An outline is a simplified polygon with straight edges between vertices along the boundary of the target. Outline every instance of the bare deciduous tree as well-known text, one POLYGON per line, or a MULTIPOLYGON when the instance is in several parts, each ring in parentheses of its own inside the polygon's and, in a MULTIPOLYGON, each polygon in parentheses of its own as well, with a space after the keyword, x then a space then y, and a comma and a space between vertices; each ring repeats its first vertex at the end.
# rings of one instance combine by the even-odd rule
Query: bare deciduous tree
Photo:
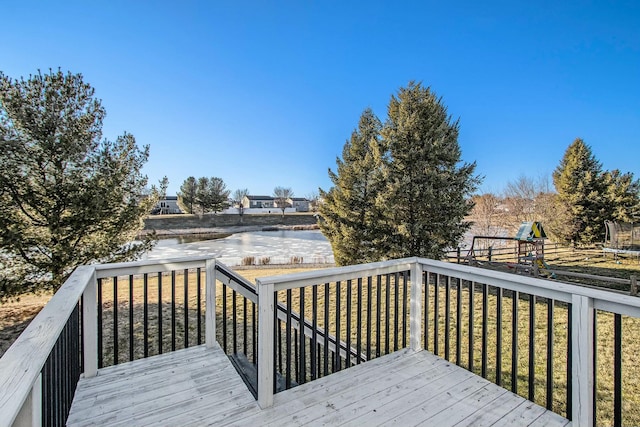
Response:
POLYGON ((245 188, 246 189, 239 189, 234 192, 233 197, 233 201, 235 205, 236 203, 238 207, 238 211, 240 218, 240 222, 242 225, 243 221, 244 207, 243 203, 243 199, 248 195, 249 191, 245 188))
POLYGON ((282 209, 282 216, 284 219, 285 209, 290 206, 288 199, 294 196, 294 194, 291 188, 287 188, 278 186, 274 188, 274 193, 275 202, 278 208, 282 209))

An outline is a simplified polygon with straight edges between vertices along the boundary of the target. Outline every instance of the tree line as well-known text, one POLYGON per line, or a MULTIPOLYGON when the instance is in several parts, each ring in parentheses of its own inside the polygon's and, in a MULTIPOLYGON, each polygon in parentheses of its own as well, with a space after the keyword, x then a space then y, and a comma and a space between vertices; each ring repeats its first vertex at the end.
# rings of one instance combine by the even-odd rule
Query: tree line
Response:
MULTIPOLYGON (((238 207, 238 213, 242 219, 244 212, 243 199, 249 195, 249 190, 245 188, 236 190, 230 198, 231 193, 222 179, 217 177, 201 177, 197 179, 192 176, 186 179, 181 186, 177 195, 179 208, 185 213, 190 214, 203 214, 213 212, 214 214, 222 211, 233 205, 238 207)), ((273 189, 274 201, 284 216, 286 208, 291 206, 289 199, 295 196, 292 189, 287 187, 278 186, 273 189)))
POLYGON ((450 117, 442 100, 429 88, 413 81, 390 98, 384 123, 369 109, 364 110, 354 131, 345 143, 341 157, 336 158, 336 169, 328 171, 333 186, 327 190, 320 189, 319 226, 331 244, 337 264, 344 265, 414 256, 438 259, 449 249, 457 247, 466 231, 470 230, 474 235, 497 236, 514 236, 522 221, 542 221, 548 235, 556 241, 576 245, 591 244, 604 241, 605 220, 628 222, 636 221, 640 210, 640 183, 631 174, 617 170, 605 171, 586 143, 578 137, 568 148, 552 176, 553 186, 546 177, 536 180, 523 176, 507 184, 503 195, 474 193, 482 179, 474 174, 475 163, 461 163, 461 151, 457 141, 459 122, 450 117))
POLYGON ((534 178, 522 176, 507 184, 502 194, 485 193, 473 197, 474 207, 471 217, 474 234, 485 235, 496 235, 506 229, 511 237, 522 221, 541 221, 549 237, 558 242, 575 245, 589 245, 605 241, 605 220, 623 222, 637 222, 640 211, 640 182, 629 172, 603 170, 602 165, 594 155, 590 146, 578 137, 568 147, 551 177, 534 178))

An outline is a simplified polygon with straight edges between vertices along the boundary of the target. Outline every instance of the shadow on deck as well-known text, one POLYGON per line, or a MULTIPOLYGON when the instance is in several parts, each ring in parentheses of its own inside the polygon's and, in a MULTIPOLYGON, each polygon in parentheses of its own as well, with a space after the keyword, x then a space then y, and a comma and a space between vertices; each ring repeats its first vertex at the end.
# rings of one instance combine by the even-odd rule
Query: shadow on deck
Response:
POLYGON ((442 426, 467 425, 521 425, 560 426, 569 424, 568 420, 426 351, 401 350, 274 395, 274 406, 262 410, 218 344, 210 349, 200 346, 102 369, 95 378, 80 379, 67 424, 69 426, 104 425, 142 426, 147 425, 378 425, 416 425, 425 424, 442 426))

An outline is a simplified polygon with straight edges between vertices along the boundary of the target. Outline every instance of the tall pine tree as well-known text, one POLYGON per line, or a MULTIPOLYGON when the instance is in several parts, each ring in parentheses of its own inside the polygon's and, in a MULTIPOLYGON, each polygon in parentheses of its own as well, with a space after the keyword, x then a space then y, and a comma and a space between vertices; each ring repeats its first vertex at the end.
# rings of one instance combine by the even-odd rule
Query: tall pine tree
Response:
POLYGON ((553 173, 553 180, 557 195, 558 207, 565 215, 566 219, 555 231, 556 236, 567 243, 578 244, 587 244, 604 239, 604 220, 608 218, 606 204, 606 189, 601 166, 593 154, 590 147, 581 139, 577 138, 567 149, 560 164, 553 173))
POLYGON ((396 96, 392 96, 388 108, 388 118, 382 130, 383 144, 387 150, 384 172, 385 187, 383 196, 377 198, 377 204, 385 213, 386 224, 391 230, 386 257, 391 258, 418 256, 440 259, 447 248, 455 247, 471 224, 463 220, 471 211, 472 203, 468 200, 479 184, 480 178, 474 175, 475 163, 461 163, 461 150, 458 143, 459 123, 450 117, 444 104, 428 87, 424 88, 420 83, 410 82, 407 88, 401 88, 396 96))
POLYGON ((458 121, 452 121, 440 99, 427 88, 412 82, 400 90, 397 97, 392 96, 388 109, 388 118, 383 127, 370 110, 363 112, 358 128, 344 147, 342 160, 337 160, 337 172, 328 171, 334 185, 328 192, 320 190, 323 201, 320 208, 321 228, 331 243, 338 265, 412 256, 441 258, 445 250, 456 245, 470 225, 463 220, 473 207, 469 197, 479 184, 479 178, 474 175, 475 163, 460 163, 461 152, 458 143, 458 121))
POLYGON ((328 171, 334 186, 328 191, 320 190, 322 202, 319 206, 320 228, 331 243, 337 265, 345 265, 378 260, 381 255, 376 243, 380 241, 380 214, 375 202, 380 190, 380 184, 383 152, 379 135, 382 124, 369 108, 361 114, 357 130, 356 128, 343 148, 342 159, 337 158, 337 172, 328 171))
POLYGON ((640 215, 640 181, 634 180, 632 172, 623 173, 616 169, 612 171, 608 171, 604 173, 605 196, 606 200, 607 215, 610 220, 621 222, 637 222, 640 215))
POLYGON ((111 141, 102 138, 102 124, 106 113, 93 89, 80 74, 63 73, 59 70, 31 76, 27 79, 14 80, 0 73, 0 301, 25 292, 48 288, 57 289, 78 265, 96 262, 124 261, 134 259, 149 249, 153 243, 152 235, 136 242, 136 237, 144 225, 143 221, 161 194, 154 188, 149 194, 145 189, 148 180, 141 170, 148 158, 148 147, 139 148, 132 134, 125 133, 111 141))

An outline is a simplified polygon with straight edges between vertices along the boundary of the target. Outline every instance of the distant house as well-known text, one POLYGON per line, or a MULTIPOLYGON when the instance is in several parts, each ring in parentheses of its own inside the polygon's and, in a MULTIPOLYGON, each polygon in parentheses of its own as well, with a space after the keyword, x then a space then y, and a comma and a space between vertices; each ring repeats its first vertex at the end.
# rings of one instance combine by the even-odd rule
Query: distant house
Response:
MULTIPOLYGON (((242 199, 242 204, 247 214, 270 213, 277 213, 282 208, 278 205, 276 197, 270 196, 248 195, 242 199)), ((309 212, 310 209, 308 200, 304 198, 288 198, 286 202, 287 206, 285 208, 287 213, 298 212, 309 212)))
POLYGON ((268 196, 258 196, 248 195, 243 198, 242 204, 244 208, 250 209, 255 208, 259 209, 268 208, 275 208, 275 201, 274 197, 268 196))
POLYGON ((310 208, 310 203, 308 199, 304 198, 294 198, 296 197, 287 199, 288 204, 296 210, 296 212, 309 212, 310 208))
POLYGON ((178 205, 177 200, 177 196, 167 196, 164 198, 159 200, 153 209, 152 208, 151 214, 156 215, 177 214, 181 214, 182 212, 178 205))

